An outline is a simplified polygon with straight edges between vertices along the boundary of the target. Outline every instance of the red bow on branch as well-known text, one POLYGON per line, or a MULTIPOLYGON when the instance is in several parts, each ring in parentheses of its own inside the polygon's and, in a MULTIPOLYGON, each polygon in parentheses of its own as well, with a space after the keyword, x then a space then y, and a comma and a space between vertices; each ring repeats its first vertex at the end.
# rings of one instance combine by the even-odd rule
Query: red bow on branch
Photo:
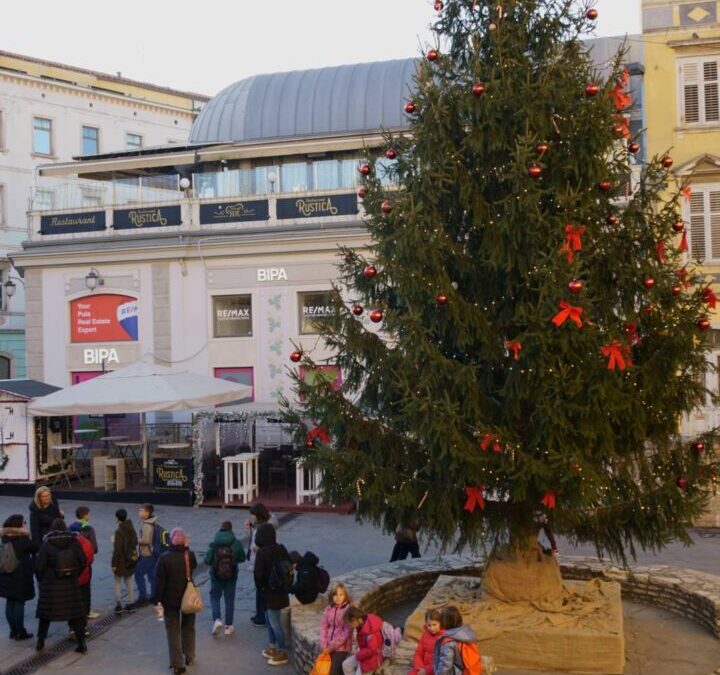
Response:
POLYGON ((500 452, 502 448, 499 442, 499 435, 497 434, 485 433, 483 439, 480 444, 480 450, 487 451, 492 443, 493 452, 500 452))
POLYGON ((327 430, 317 425, 311 430, 307 432, 307 442, 311 444, 318 440, 325 445, 330 443, 330 436, 327 431, 327 430))
POLYGON ((614 89, 609 92, 611 98, 615 107, 619 111, 624 110, 634 103, 632 96, 625 91, 625 86, 621 81, 615 84, 614 89))
POLYGON ((657 256, 660 263, 665 264, 667 262, 664 256, 665 245, 665 241, 662 240, 657 243, 656 248, 657 252, 657 256))
POLYGON ((631 346, 640 342, 640 338, 638 334, 637 326, 637 322, 629 322, 625 324, 625 326, 627 343, 631 346))
POLYGON ((554 509, 556 505, 556 494, 554 490, 548 490, 545 494, 541 500, 541 505, 545 506, 550 509, 554 509))
POLYGON ((713 311, 716 307, 718 298, 714 293, 711 287, 708 285, 703 291, 703 299, 713 311))
POLYGON ((568 318, 574 321, 578 328, 582 327, 582 321, 581 316, 584 311, 582 307, 571 305, 565 301, 559 301, 560 310, 551 321, 559 328, 568 318))
POLYGON ((686 202, 690 203, 692 192, 691 186, 686 186, 688 187, 684 188, 680 191, 681 193, 685 198, 686 202))
POLYGON ((624 371, 627 367, 631 367, 632 365, 629 354, 629 347, 620 343, 620 342, 616 340, 601 348, 602 355, 608 358, 607 370, 613 370, 617 369, 624 371))
POLYGON ((478 507, 483 511, 485 507, 485 502, 483 494, 484 486, 480 486, 476 488, 472 487, 465 487, 465 493, 467 498, 463 509, 470 512, 474 512, 475 508, 478 507))
POLYGON ((675 273, 683 285, 685 289, 689 288, 691 284, 687 278, 688 274, 687 270, 684 266, 675 273))
POLYGON ((572 262, 574 258, 574 253, 582 249, 582 242, 581 237, 584 233, 586 229, 585 227, 579 227, 572 224, 569 224, 565 226, 566 239, 562 249, 567 258, 568 262, 572 262))
POLYGON ((504 345, 507 350, 512 351, 514 355, 513 358, 517 362, 519 359, 519 352, 522 348, 521 342, 505 341, 504 345))
POLYGON ((679 251, 683 252, 688 251, 689 246, 688 248, 687 232, 685 228, 682 233, 682 236, 681 241, 679 247, 679 251))
POLYGON ((616 126, 620 128, 618 130, 623 137, 628 140, 632 138, 632 135, 630 131, 628 118, 624 115, 620 114, 616 114, 614 118, 616 126))

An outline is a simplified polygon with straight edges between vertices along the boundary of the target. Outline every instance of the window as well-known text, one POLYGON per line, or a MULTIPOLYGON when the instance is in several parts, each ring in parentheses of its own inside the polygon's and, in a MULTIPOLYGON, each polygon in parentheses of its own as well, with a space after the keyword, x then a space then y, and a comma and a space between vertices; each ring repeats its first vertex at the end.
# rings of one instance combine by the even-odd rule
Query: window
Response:
POLYGON ((251 295, 226 295, 213 297, 214 337, 252 337, 252 306, 251 295))
POLYGON ((252 390, 249 396, 223 404, 226 405, 234 405, 253 402, 255 400, 254 393, 254 375, 252 367, 226 367, 214 369, 214 376, 220 379, 249 386, 252 390))
POLYGON ((52 123, 50 119, 35 117, 33 119, 33 152, 37 154, 48 155, 52 155, 52 123))
POLYGON ((131 133, 126 133, 126 149, 130 151, 134 150, 138 150, 142 149, 143 145, 143 140, 142 136, 137 134, 131 133))
POLYGON ((33 210, 40 211, 46 211, 54 209, 55 198, 54 191, 50 190, 36 190, 33 199, 33 210))
POLYGON ((5 186, 0 184, 0 227, 5 226, 5 186))
POLYGON ((712 259, 720 259, 720 185, 694 185, 692 187, 689 209, 689 226, 690 252, 692 258, 701 260, 712 259))
POLYGON ((3 110, 0 110, 0 150, 1 150, 5 149, 4 138, 4 120, 3 116, 4 114, 3 110))
POLYGON ((99 154, 99 129, 94 127, 84 126, 82 128, 82 155, 94 155, 99 154))
POLYGON ((681 103, 680 117, 681 124, 700 124, 720 121, 720 107, 718 85, 718 58, 708 59, 694 59, 682 60, 679 64, 680 99, 681 103))
POLYGON ((280 189, 283 192, 298 192, 309 190, 308 169, 309 165, 305 162, 294 162, 294 163, 281 164, 280 189))
POLYGON ((11 378, 11 361, 8 357, 0 356, 0 379, 5 380, 11 378))
POLYGON ((298 292, 299 320, 299 330, 300 334, 313 334, 318 332, 318 325, 332 319, 335 315, 335 308, 332 304, 331 299, 331 291, 298 292))

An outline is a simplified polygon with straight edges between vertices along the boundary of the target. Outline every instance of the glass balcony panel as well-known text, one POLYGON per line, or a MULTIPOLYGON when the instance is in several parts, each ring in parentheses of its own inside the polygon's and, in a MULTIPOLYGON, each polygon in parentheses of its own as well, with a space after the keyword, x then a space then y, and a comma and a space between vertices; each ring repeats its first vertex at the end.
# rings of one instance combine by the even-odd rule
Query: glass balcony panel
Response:
POLYGON ((313 166, 314 170, 314 188, 317 190, 332 190, 340 188, 340 163, 336 160, 322 160, 314 162, 313 166))
POLYGON ((280 191, 285 193, 292 192, 299 192, 308 191, 310 188, 308 177, 308 164, 305 162, 296 162, 290 163, 282 164, 280 168, 280 191))

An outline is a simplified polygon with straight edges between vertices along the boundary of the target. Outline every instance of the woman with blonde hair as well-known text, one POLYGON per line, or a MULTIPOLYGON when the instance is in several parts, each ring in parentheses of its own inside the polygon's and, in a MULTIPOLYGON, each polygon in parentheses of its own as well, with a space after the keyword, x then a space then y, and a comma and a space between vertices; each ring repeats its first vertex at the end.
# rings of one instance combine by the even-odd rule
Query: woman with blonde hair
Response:
POLYGON ((39 547, 45 537, 51 529, 51 525, 55 519, 63 519, 64 513, 60 508, 57 499, 54 498, 49 488, 43 485, 37 489, 29 508, 30 514, 30 528, 32 541, 39 547))
POLYGON ((344 615, 351 602, 350 595, 346 586, 342 583, 335 583, 328 594, 328 605, 323 614, 320 629, 320 641, 323 652, 329 654, 332 660, 330 675, 343 675, 342 663, 349 656, 352 646, 352 629, 344 620, 344 615))

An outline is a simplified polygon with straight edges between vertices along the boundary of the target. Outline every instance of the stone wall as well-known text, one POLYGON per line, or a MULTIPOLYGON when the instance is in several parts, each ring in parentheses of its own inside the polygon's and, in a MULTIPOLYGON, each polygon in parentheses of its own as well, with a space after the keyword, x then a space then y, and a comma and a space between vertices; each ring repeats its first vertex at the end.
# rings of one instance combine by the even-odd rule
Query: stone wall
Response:
MULTIPOLYGON (((561 557, 562 576, 567 579, 585 580, 597 577, 620 583, 624 598, 653 605, 687 618, 707 628, 714 635, 720 639, 720 577, 691 570, 662 566, 640 567, 627 570, 586 558, 561 557)), ((469 556, 448 556, 434 559, 417 559, 357 570, 333 579, 347 584, 355 602, 365 610, 381 614, 411 598, 425 596, 440 574, 471 576, 481 576, 483 560, 469 556)), ((293 606, 291 619, 294 649, 294 664, 297 672, 304 675, 310 672, 314 660, 319 653, 319 625, 326 603, 322 598, 312 604, 293 606)), ((397 673, 406 673, 412 653, 412 645, 403 643, 397 653, 397 673)))
POLYGON ((694 523, 695 526, 700 527, 720 527, 720 492, 716 495, 712 496, 708 504, 708 508, 694 523))

